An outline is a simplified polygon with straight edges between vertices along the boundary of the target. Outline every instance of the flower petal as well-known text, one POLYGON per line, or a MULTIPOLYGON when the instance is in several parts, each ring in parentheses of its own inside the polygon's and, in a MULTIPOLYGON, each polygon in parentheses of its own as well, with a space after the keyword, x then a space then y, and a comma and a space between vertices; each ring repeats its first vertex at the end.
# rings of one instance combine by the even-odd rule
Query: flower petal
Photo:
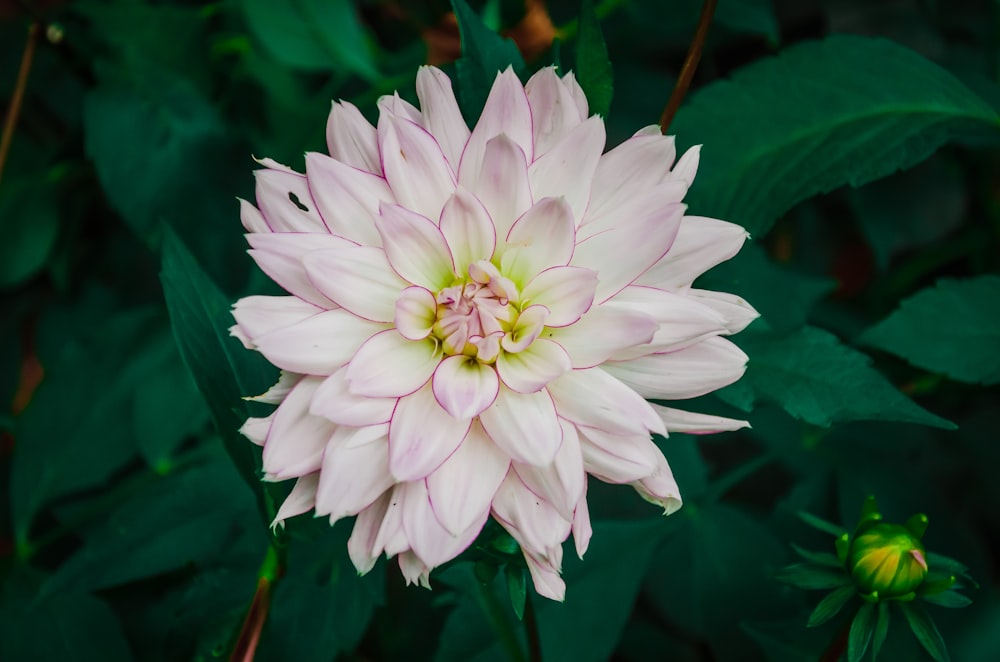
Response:
POLYGON ((374 226, 374 220, 380 203, 396 201, 383 177, 347 165, 327 156, 309 151, 305 156, 309 188, 323 218, 332 233, 346 238, 361 245, 372 246, 382 245, 374 226))
POLYGON ((532 196, 529 182, 527 162, 523 150, 506 135, 500 135, 490 140, 485 146, 483 167, 477 169, 475 177, 462 175, 459 183, 476 196, 482 203, 489 214, 495 229, 495 235, 499 238, 505 238, 511 226, 532 204, 532 196))
POLYGON ((571 528, 571 522, 561 517, 557 510, 543 498, 530 490, 521 480, 516 472, 510 471, 493 498, 493 513, 496 518, 526 550, 541 557, 561 561, 561 544, 569 535, 571 528))
POLYGON ((308 408, 314 393, 322 380, 315 377, 306 377, 291 391, 275 414, 264 448, 262 457, 265 474, 271 479, 278 480, 303 476, 319 470, 325 445, 335 430, 335 425, 325 419, 309 415, 308 408))
POLYGON ((434 395, 443 409, 457 419, 470 419, 478 415, 495 401, 499 390, 499 381, 496 370, 492 366, 479 363, 476 359, 465 355, 454 355, 443 360, 437 367, 433 375, 432 384, 434 395))
POLYGON ((424 478, 442 465, 464 440, 471 425, 471 420, 456 419, 440 407, 429 385, 412 394, 400 399, 390 422, 389 435, 389 467, 392 474, 398 481, 416 481, 424 478))
POLYGON ((581 115, 568 86, 562 83, 554 67, 544 67, 534 74, 525 85, 525 91, 531 108, 534 151, 536 158, 546 152, 586 118, 585 114, 581 115))
POLYGON ((550 328, 566 327, 575 323, 591 308, 598 281, 598 274, 592 270, 580 267, 556 266, 542 271, 536 276, 522 289, 520 299, 522 305, 542 305, 550 311, 545 323, 550 328))
POLYGON ((264 446, 268 434, 274 417, 274 411, 266 417, 248 417, 238 431, 257 446, 264 446))
POLYGON ((496 232, 489 214, 480 201, 466 189, 459 187, 454 194, 445 204, 440 221, 440 229, 446 240, 456 268, 456 275, 465 276, 469 265, 482 260, 490 260, 493 256, 497 241, 496 232))
POLYGON ((316 503, 316 495, 319 482, 319 473, 311 473, 297 479, 291 491, 282 503, 271 525, 272 529, 279 525, 283 525, 285 520, 304 513, 314 508, 316 503))
POLYGON ((565 520, 573 520, 575 509, 585 491, 586 474, 584 469, 582 451, 575 426, 562 420, 563 440, 552 464, 546 467, 515 463, 514 468, 522 482, 534 493, 540 496, 553 506, 565 520))
POLYGON ((404 578, 406 586, 417 585, 427 589, 431 588, 429 581, 429 575, 431 568, 424 564, 416 554, 412 551, 406 551, 399 554, 397 558, 401 573, 404 578))
POLYGON ((332 104, 326 128, 326 136, 329 153, 335 159, 349 166, 378 175, 382 172, 377 143, 375 129, 364 117, 356 106, 346 101, 339 101, 332 104))
POLYGON ((304 374, 327 376, 348 362, 362 344, 385 327, 359 318, 343 309, 335 309, 320 313, 283 329, 273 331, 255 339, 257 348, 271 363, 284 370, 304 374))
MULTIPOLYGON (((427 218, 398 205, 383 205, 380 216, 376 220, 376 227, 382 239, 386 254, 393 269, 401 278, 435 292, 450 284, 455 276, 455 269, 447 241, 438 226, 427 218)), ((439 209, 433 217, 438 217, 439 209)))
POLYGON ((451 560, 471 545, 478 535, 489 516, 489 511, 484 511, 470 527, 456 535, 452 534, 440 524, 431 504, 427 488, 424 481, 414 481, 404 484, 403 513, 403 526, 413 551, 427 567, 432 568, 451 560))
POLYGON ((558 420, 554 403, 548 392, 544 390, 527 394, 518 393, 501 386, 499 396, 492 406, 480 414, 480 420, 487 434, 503 451, 519 462, 536 465, 546 466, 552 462, 561 445, 563 432, 558 420))
POLYGON ((662 453, 650 439, 649 435, 635 434, 622 435, 586 427, 579 427, 581 450, 586 471, 603 481, 616 484, 630 483, 650 475, 656 471, 662 453))
POLYGON ((257 396, 244 396, 244 400, 269 404, 280 404, 291 390, 301 379, 303 375, 287 371, 281 370, 278 381, 265 392, 257 396))
POLYGON ((545 198, 536 203, 515 222, 506 237, 506 245, 501 261, 501 271, 522 287, 541 272, 551 267, 567 265, 573 256, 575 241, 575 226, 571 209, 564 198, 545 198))
POLYGON ((577 323, 564 328, 551 330, 547 337, 561 345, 570 357, 573 368, 590 368, 601 364, 617 353, 626 349, 648 347, 659 325, 645 313, 613 307, 607 303, 593 308, 577 323))
POLYGON ((651 403, 651 405, 664 422, 668 432, 678 432, 688 434, 714 434, 719 432, 736 430, 750 427, 749 422, 717 416, 702 414, 666 407, 651 403))
POLYGON ((505 135, 519 147, 525 156, 526 162, 530 163, 533 159, 532 142, 532 126, 531 113, 527 97, 521 84, 512 68, 508 67, 504 72, 498 73, 478 121, 471 134, 462 156, 459 173, 461 184, 468 186, 468 182, 478 181, 481 168, 490 160, 485 157, 487 143, 496 136, 505 135))
POLYGON ((238 198, 240 206, 240 213, 241 221, 245 229, 250 233, 267 232, 271 232, 271 228, 267 224, 266 220, 261 212, 251 203, 241 198, 238 198))
POLYGON ((450 80, 446 74, 436 67, 423 66, 418 69, 416 80, 416 91, 422 111, 423 124, 437 141, 453 170, 457 172, 463 150, 470 136, 470 132, 460 111, 450 80))
POLYGON ((686 291, 686 296, 700 303, 713 309, 722 316, 726 334, 734 334, 743 330, 752 322, 761 315, 743 298, 734 294, 696 289, 691 288, 686 291))
POLYGON ((532 192, 536 200, 548 196, 563 196, 567 201, 577 224, 582 220, 590 199, 590 191, 598 163, 604 148, 606 136, 603 119, 593 116, 568 132, 562 140, 529 166, 529 176, 532 192))
POLYGON ((351 360, 346 373, 350 391, 359 396, 396 398, 413 393, 427 383, 440 361, 440 351, 432 340, 413 341, 405 339, 394 328, 374 335, 359 348, 351 360))
POLYGON ((701 145, 695 145, 687 150, 672 168, 669 178, 686 183, 689 187, 693 182, 696 175, 700 159, 700 155, 701 145))
POLYGON ((384 424, 359 428, 341 427, 331 436, 324 452, 316 501, 316 516, 328 516, 331 524, 346 516, 356 515, 370 505, 396 482, 388 472, 388 426, 384 424))
POLYGON ((578 556, 582 559, 588 547, 593 533, 589 513, 589 509, 586 498, 586 492, 587 484, 584 480, 584 490, 575 510, 572 525, 572 532, 574 539, 575 546, 578 556))
POLYGON ((577 424, 617 433, 635 433, 644 434, 650 431, 662 434, 666 432, 662 422, 645 400, 624 384, 599 368, 574 370, 549 384, 547 388, 553 399, 559 412, 559 416, 577 424))
POLYGON ((389 422, 396 404, 395 398, 381 398, 357 395, 350 390, 346 367, 338 370, 325 379, 316 391, 310 404, 309 412, 316 416, 321 416, 336 424, 353 427, 364 427, 389 422))
POLYGON ((324 233, 320 234, 308 233, 256 233, 247 235, 247 240, 252 248, 249 253, 261 270, 285 290, 292 294, 323 308, 334 308, 339 307, 327 297, 317 290, 307 275, 301 259, 308 253, 317 250, 348 247, 354 245, 346 239, 324 233))
POLYGON ((394 322, 395 326, 402 336, 410 340, 421 340, 430 335, 437 316, 437 302, 433 293, 426 289, 418 286, 412 286, 403 290, 396 302, 394 322))
POLYGON ((232 314, 241 330, 249 340, 275 330, 291 326, 325 310, 294 296, 256 296, 243 297, 233 305, 232 314))
POLYGON ((376 543, 389 507, 393 490, 388 490, 375 501, 358 514, 347 545, 349 555, 359 574, 364 575, 374 567, 383 548, 376 548, 376 543))
POLYGON ((378 133, 383 166, 386 180, 399 204, 429 218, 438 219, 445 202, 455 190, 456 181, 450 165, 437 142, 423 127, 396 116, 382 114, 379 120, 378 133))
POLYGON ((674 478, 671 470, 665 458, 659 454, 657 469, 650 475, 631 484, 645 500, 664 507, 664 515, 669 515, 679 510, 682 505, 679 488, 674 478))
POLYGON ((724 221, 704 217, 684 216, 672 246, 666 256, 638 278, 635 283, 671 290, 687 287, 699 276, 718 264, 731 258, 737 254, 749 235, 743 227, 724 221))
POLYGON ((536 592, 541 596, 562 603, 565 599, 566 585, 559 572, 552 564, 528 552, 523 552, 536 592))
POLYGON ((396 302, 401 292, 408 286, 390 267, 386 254, 381 248, 366 246, 350 246, 345 248, 318 250, 305 255, 302 259, 307 275, 318 290, 331 300, 357 316, 372 321, 388 323, 394 322, 396 302))
POLYGON ((521 393, 534 393, 542 389, 551 381, 560 377, 572 368, 569 355, 559 344, 550 340, 540 338, 535 340, 525 350, 515 353, 501 352, 496 361, 497 370, 504 384, 512 390, 521 393))
POLYGON ((427 477, 426 482, 431 504, 439 522, 454 535, 458 535, 480 520, 484 512, 489 512, 494 494, 506 476, 511 459, 499 449, 486 434, 479 422, 474 422, 466 438, 455 452, 436 470, 427 477))
MULTIPOLYGON (((620 207, 665 179, 676 156, 674 137, 661 135, 658 129, 654 135, 645 134, 633 136, 602 156, 597 166, 593 182, 590 204, 584 224, 611 214, 616 214, 620 207)), ((683 197, 686 188, 678 188, 678 203, 683 197)))
POLYGON ((328 231, 314 202, 305 176, 293 172, 269 168, 253 171, 256 179, 256 198, 258 206, 267 221, 267 225, 275 232, 301 232, 312 233, 328 231))
POLYGON ((616 377, 645 398, 674 400, 691 398, 706 394, 737 381, 745 371, 748 358, 737 346, 721 337, 712 337, 692 346, 673 352, 650 355, 628 361, 606 363, 602 367, 607 373, 616 377))

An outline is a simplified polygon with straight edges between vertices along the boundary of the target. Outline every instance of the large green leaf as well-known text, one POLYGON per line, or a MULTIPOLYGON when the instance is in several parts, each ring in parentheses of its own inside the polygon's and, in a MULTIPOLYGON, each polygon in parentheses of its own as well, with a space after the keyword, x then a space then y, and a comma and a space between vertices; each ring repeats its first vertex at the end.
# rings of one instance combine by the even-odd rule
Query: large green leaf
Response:
POLYGON ((613 94, 613 72, 607 49, 595 9, 593 0, 583 0, 582 5, 576 57, 576 77, 587 98, 590 112, 606 118, 610 110, 613 94))
POLYGON ((841 343, 831 333, 812 327, 805 327, 791 332, 751 332, 740 335, 739 342, 750 358, 747 372, 740 381, 718 392, 719 398, 748 412, 758 400, 769 400, 779 404, 794 417, 816 425, 828 426, 835 422, 870 420, 909 422, 949 429, 955 428, 953 424, 923 409, 900 392, 872 367, 869 357, 841 343))
POLYGON ((946 71, 913 52, 885 40, 851 36, 838 36, 791 47, 776 57, 756 62, 735 73, 731 79, 714 83, 699 91, 679 112, 671 128, 685 143, 704 143, 699 174, 688 200, 693 211, 737 222, 756 235, 763 235, 777 218, 800 200, 849 184, 856 187, 922 161, 945 142, 975 136, 998 137, 996 112, 946 71))
POLYGON ((42 172, 18 177, 8 177, 0 191, 0 234, 4 239, 0 246, 0 288, 5 288, 19 284, 33 276, 44 266, 54 246, 59 226, 56 192, 48 172, 42 172))
POLYGON ((988 275, 964 280, 946 279, 902 302, 898 310, 863 334, 861 341, 901 357, 921 368, 946 374, 959 381, 992 385, 1000 382, 1000 276, 988 275))

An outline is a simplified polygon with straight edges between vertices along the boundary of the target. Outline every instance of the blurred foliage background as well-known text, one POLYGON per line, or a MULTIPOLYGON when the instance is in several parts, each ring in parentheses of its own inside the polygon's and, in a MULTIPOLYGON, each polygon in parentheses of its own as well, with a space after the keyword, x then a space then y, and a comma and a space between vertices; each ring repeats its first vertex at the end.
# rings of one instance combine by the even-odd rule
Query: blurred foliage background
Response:
MULTIPOLYGON (((413 101, 416 66, 433 62, 452 72, 461 48, 457 23, 447 0, 17 1, 0 2, 0 101, 20 110, 0 179, 0 428, 0 578, 0 660, 169 660, 227 658, 252 620, 266 611, 257 660, 526 659, 525 638, 502 581, 461 562, 432 574, 433 592, 405 588, 394 563, 358 580, 344 549, 348 529, 299 518, 272 544, 266 518, 288 486, 261 487, 253 478, 255 449, 234 432, 248 410, 239 395, 262 392, 277 375, 225 335, 228 304, 242 294, 275 292, 245 254, 235 197, 253 199, 252 154, 303 169, 302 152, 322 149, 330 100, 349 99, 373 119, 377 97, 395 90, 413 101), (194 356, 205 358, 197 385, 188 368, 194 356)), ((955 660, 999 660, 1000 416, 1000 167, 998 141, 1000 4, 987 0, 721 0, 691 92, 671 127, 682 147, 705 144, 689 211, 745 224, 755 238, 738 257, 704 277, 703 287, 741 293, 764 314, 738 341, 752 359, 745 380, 689 407, 751 420, 751 430, 708 437, 659 439, 685 496, 685 508, 664 520, 630 490, 591 483, 589 495, 596 536, 584 562, 566 555, 567 603, 535 602, 544 660, 817 660, 844 632, 846 614, 821 628, 804 627, 818 597, 775 581, 778 569, 794 560, 791 544, 832 551, 831 542, 796 516, 804 510, 851 529, 869 493, 893 522, 923 511, 930 519, 926 547, 966 562, 980 586, 962 612, 930 607, 955 660)), ((702 7, 697 0, 605 0, 594 4, 615 76, 607 121, 610 146, 658 119, 680 69, 702 7)), ((487 27, 515 39, 529 71, 556 62, 567 65, 601 45, 574 0, 489 0, 470 3, 487 27)), ((919 645, 896 623, 882 652, 886 660, 921 660, 919 645)))

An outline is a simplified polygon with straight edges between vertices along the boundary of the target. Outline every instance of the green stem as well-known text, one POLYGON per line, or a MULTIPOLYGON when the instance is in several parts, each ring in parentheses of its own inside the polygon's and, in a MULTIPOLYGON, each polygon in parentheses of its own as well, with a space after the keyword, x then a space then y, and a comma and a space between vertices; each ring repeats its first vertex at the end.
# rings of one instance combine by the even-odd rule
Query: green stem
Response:
MULTIPOLYGON (((492 627, 497 635, 502 646, 507 653, 509 659, 513 662, 525 662, 524 652, 509 621, 504 615, 500 604, 491 590, 490 585, 477 580, 475 585, 479 588, 478 601, 492 627)), ((526 599, 526 610, 525 617, 527 620, 527 611, 530 601, 526 599)))
POLYGON ((270 603, 274 585, 283 573, 283 565, 282 556, 279 550, 270 544, 258 574, 257 588, 248 610, 230 657, 230 662, 252 662, 265 624, 269 613, 270 603))
POLYGON ((713 482, 704 499, 707 504, 719 500, 731 489, 776 459, 775 453, 766 453, 752 459, 723 475, 713 482))
POLYGON ((529 662, 541 662, 542 658, 541 645, 538 624, 530 590, 525 597, 524 624, 528 644, 529 662))

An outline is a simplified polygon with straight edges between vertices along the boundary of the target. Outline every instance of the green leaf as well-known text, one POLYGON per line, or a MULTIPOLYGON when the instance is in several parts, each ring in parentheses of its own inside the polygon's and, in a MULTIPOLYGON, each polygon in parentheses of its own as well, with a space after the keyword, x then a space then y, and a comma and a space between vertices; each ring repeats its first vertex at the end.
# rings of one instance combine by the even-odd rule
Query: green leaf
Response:
POLYGON ((274 58, 288 66, 313 71, 343 71, 358 75, 370 82, 378 80, 380 75, 374 57, 372 43, 356 12, 355 3, 340 1, 318 0, 293 0, 281 3, 261 2, 257 0, 242 0, 241 5, 250 30, 274 58))
POLYGON ((807 627, 816 627, 828 621, 839 613, 845 604, 856 594, 856 590, 854 586, 842 586, 826 595, 817 605, 808 620, 807 627))
POLYGON ((925 601, 946 608, 963 608, 972 604, 972 600, 968 596, 953 590, 949 590, 938 593, 927 594, 920 597, 925 601))
POLYGON ((750 357, 747 373, 740 381, 719 391, 718 396, 726 402, 748 412, 758 400, 767 400, 780 404, 791 416, 816 425, 828 426, 835 422, 862 420, 882 420, 916 423, 946 429, 955 429, 953 424, 921 408, 897 390, 879 373, 871 367, 871 359, 858 351, 841 344, 835 336, 817 328, 806 327, 789 333, 755 332, 741 334, 738 343, 750 357))
POLYGON ((804 549, 796 545, 792 544, 791 546, 798 555, 811 562, 820 565, 824 565, 842 569, 843 565, 836 555, 828 552, 816 552, 804 549))
POLYGON ((797 511, 797 516, 810 526, 820 531, 826 532, 835 537, 839 538, 847 532, 844 528, 829 522, 806 511, 797 511))
POLYGON ((788 583, 802 589, 813 590, 837 588, 848 585, 854 586, 852 580, 844 568, 832 568, 828 566, 808 563, 800 563, 787 566, 776 573, 775 578, 780 581, 788 583))
POLYGON ((864 602, 858 610, 852 622, 848 636, 848 662, 860 662, 868 648, 875 626, 875 611, 876 607, 874 603, 864 602))
POLYGON ((885 40, 853 36, 836 36, 787 48, 779 56, 758 61, 736 72, 731 79, 705 86, 679 112, 671 128, 689 144, 705 142, 698 176, 687 201, 697 213, 734 220, 761 237, 778 217, 800 201, 847 184, 857 186, 919 163, 944 143, 956 139, 997 134, 997 116, 993 109, 947 72, 917 54, 885 40))
POLYGON ((949 657, 945 643, 937 627, 927 613, 918 603, 899 603, 900 608, 904 613, 911 630, 921 645, 936 662, 948 662, 949 657))
POLYGON ((770 44, 777 44, 779 37, 779 31, 772 0, 727 0, 718 4, 714 18, 721 26, 738 33, 756 34, 764 36, 770 44))
POLYGON ((989 385, 1000 383, 1000 305, 1000 276, 988 275, 965 280, 943 279, 932 288, 928 288, 905 300, 895 312, 863 334, 861 341, 905 359, 920 368, 943 373, 959 381, 989 385))
POLYGON ((613 71, 599 21, 595 11, 593 0, 582 0, 576 56, 576 77, 587 98, 590 112, 607 119, 613 96, 613 71))
POLYGON ((6 288, 21 284, 39 272, 45 265, 54 246, 59 226, 56 190, 47 172, 19 176, 8 176, 0 190, 0 236, 4 237, 0 245, 0 288, 6 288))
POLYGON ((878 655, 887 636, 891 613, 889 608, 891 604, 887 601, 882 601, 878 603, 878 612, 872 642, 873 660, 877 660, 878 655))
POLYGON ((259 354, 246 350, 236 339, 229 336, 228 329, 232 324, 229 300, 203 271, 181 241, 168 229, 164 237, 161 279, 175 339, 181 355, 206 401, 228 452, 241 475, 261 499, 262 513, 269 524, 275 513, 272 505, 263 500, 261 482, 259 478, 259 451, 237 431, 250 412, 244 396, 262 393, 276 380, 275 371, 259 354))
POLYGON ((458 23, 462 47, 462 58, 456 61, 457 81, 457 92, 462 111, 467 123, 472 127, 478 119, 497 74, 511 65, 517 73, 525 66, 520 53, 513 41, 501 37, 487 26, 464 0, 451 0, 458 23))
POLYGON ((513 567, 508 565, 505 570, 508 593, 512 608, 519 621, 523 619, 527 594, 525 570, 519 567, 513 567))

